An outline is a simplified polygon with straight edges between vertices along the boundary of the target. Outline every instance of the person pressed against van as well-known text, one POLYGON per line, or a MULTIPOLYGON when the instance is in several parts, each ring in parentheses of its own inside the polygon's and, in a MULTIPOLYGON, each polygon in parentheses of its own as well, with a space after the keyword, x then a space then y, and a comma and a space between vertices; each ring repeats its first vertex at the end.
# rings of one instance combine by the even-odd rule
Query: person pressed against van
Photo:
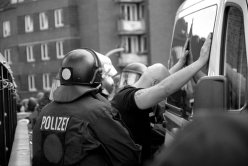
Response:
POLYGON ((122 124, 120 120, 113 116, 113 109, 108 101, 100 93, 102 77, 102 63, 98 58, 97 53, 93 50, 84 48, 73 50, 66 54, 62 62, 59 74, 61 85, 53 92, 53 101, 44 107, 41 112, 33 131, 33 166, 60 165, 106 166, 135 166, 139 164, 140 152, 140 146, 135 144, 128 131, 122 124))
MULTIPOLYGON (((149 121, 152 133, 151 134, 151 151, 153 152, 159 149, 162 144, 163 144, 164 140, 165 130, 162 125, 163 120, 162 116, 161 116, 164 111, 165 103, 165 101, 161 101, 161 102, 153 106, 152 111, 153 109, 153 111, 149 113, 149 121)), ((137 82, 143 73, 147 70, 148 70, 148 67, 142 63, 136 62, 132 63, 131 63, 124 67, 124 68, 121 73, 120 81, 118 89, 120 90, 121 89, 127 86, 132 85, 137 82)), ((167 70, 163 71, 164 70, 159 70, 160 68, 158 64, 158 68, 154 68, 154 72, 156 72, 158 76, 163 76, 163 73, 167 73, 167 70)), ((138 123, 142 125, 144 123, 138 123)), ((166 68, 164 67, 161 65, 162 68, 166 68)), ((154 75, 156 74, 152 74, 150 75, 154 75)))
POLYGON ((151 148, 151 131, 149 119, 149 114, 152 110, 152 107, 180 88, 192 78, 208 61, 212 34, 209 34, 207 39, 201 49, 200 55, 198 60, 182 69, 180 69, 184 66, 187 59, 188 51, 185 51, 184 56, 168 71, 166 67, 161 64, 155 64, 149 67, 142 75, 138 81, 131 86, 127 86, 122 89, 117 93, 112 101, 112 105, 119 110, 121 116, 131 133, 133 138, 136 143, 142 145, 142 161, 148 160, 152 157, 151 148))

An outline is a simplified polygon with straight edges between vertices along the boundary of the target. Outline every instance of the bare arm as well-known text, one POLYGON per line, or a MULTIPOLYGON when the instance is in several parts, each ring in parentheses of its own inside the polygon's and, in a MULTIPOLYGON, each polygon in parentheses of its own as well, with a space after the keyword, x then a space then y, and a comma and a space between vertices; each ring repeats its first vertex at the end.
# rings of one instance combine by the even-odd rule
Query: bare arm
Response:
POLYGON ((201 50, 199 59, 190 65, 182 69, 166 78, 156 85, 148 88, 142 89, 136 92, 134 97, 137 107, 141 109, 145 109, 149 108, 153 106, 167 97, 179 89, 193 77, 207 62, 208 61, 211 42, 212 36, 210 33, 201 50))

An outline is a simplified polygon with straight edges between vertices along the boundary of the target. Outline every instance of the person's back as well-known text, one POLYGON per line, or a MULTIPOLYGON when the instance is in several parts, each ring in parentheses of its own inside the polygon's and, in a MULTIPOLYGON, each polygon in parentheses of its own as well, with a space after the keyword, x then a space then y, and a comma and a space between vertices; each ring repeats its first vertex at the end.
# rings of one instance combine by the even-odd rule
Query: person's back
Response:
MULTIPOLYGON (((34 147, 34 154, 40 153, 44 152, 42 157, 38 160, 34 155, 34 165, 45 165, 48 163, 57 163, 64 165, 71 165, 75 164, 88 165, 112 165, 113 162, 116 166, 122 159, 122 155, 126 153, 126 156, 136 156, 135 152, 138 148, 134 146, 130 147, 130 138, 124 139, 115 132, 122 132, 123 135, 127 134, 121 125, 121 124, 116 121, 110 121, 111 117, 109 110, 111 110, 110 106, 97 98, 94 94, 89 94, 71 103, 65 104, 53 102, 50 104, 42 111, 39 122, 36 127, 41 129, 40 135, 35 135, 37 136, 34 141, 38 140, 44 142, 42 147, 34 147), (123 143, 122 151, 120 155, 115 149, 119 147, 118 142, 110 139, 118 140, 123 143), (134 153, 130 154, 129 148, 133 148, 134 153)), ((130 161, 125 161, 129 164, 137 163, 133 157, 134 160, 130 163, 130 161)))
POLYGON ((136 92, 144 87, 135 87, 136 82, 142 82, 144 86, 152 86, 153 82, 159 79, 158 77, 162 77, 160 79, 167 77, 169 74, 166 68, 161 64, 155 64, 151 67, 148 67, 143 73, 139 79, 132 85, 127 85, 122 88, 118 92, 114 97, 112 101, 112 105, 119 111, 123 120, 127 126, 131 133, 133 138, 136 143, 142 145, 142 162, 151 158, 154 152, 152 148, 153 141, 152 143, 152 129, 150 125, 150 118, 149 114, 153 112, 153 106, 146 109, 142 109, 138 108, 134 98, 136 92))
POLYGON ((60 72, 60 80, 61 84, 53 93, 54 101, 45 106, 42 110, 33 132, 33 165, 37 166, 50 165, 76 165, 93 166, 112 165, 137 165, 139 162, 140 147, 134 143, 126 129, 117 118, 113 116, 113 111, 109 102, 102 96, 99 93, 101 82, 101 77, 100 62, 97 58, 93 50, 85 49, 80 49, 69 52, 62 62, 62 66, 60 72))
POLYGON ((248 137, 248 116, 246 112, 244 113, 213 112, 206 110, 206 113, 202 112, 201 116, 196 116, 191 123, 190 123, 177 133, 174 140, 169 146, 164 148, 155 158, 151 163, 146 165, 155 166, 180 166, 184 165, 197 166, 248 166, 248 142, 247 144, 248 137))

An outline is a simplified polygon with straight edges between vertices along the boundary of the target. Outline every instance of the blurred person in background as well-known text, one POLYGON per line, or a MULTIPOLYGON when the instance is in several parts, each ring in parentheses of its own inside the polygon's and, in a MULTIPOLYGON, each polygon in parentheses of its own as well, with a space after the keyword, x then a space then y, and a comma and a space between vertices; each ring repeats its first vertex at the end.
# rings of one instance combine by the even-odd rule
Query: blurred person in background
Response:
POLYGON ((37 101, 41 99, 44 95, 44 92, 41 91, 37 93, 36 97, 37 101))
POLYGON ((28 112, 32 113, 26 118, 29 119, 28 128, 30 130, 32 130, 34 125, 35 125, 37 116, 38 116, 38 111, 37 113, 36 109, 38 105, 37 99, 33 97, 30 97, 28 101, 27 113, 28 112))
POLYGON ((48 91, 44 91, 42 96, 40 96, 42 97, 38 99, 38 104, 36 109, 38 113, 39 115, 40 113, 44 106, 45 106, 51 102, 50 98, 49 100, 50 92, 48 91))
POLYGON ((21 105, 20 112, 26 112, 27 111, 29 98, 24 98, 26 99, 22 99, 20 103, 21 105))
POLYGON ((171 144, 167 147, 163 147, 161 151, 154 159, 151 163, 147 164, 147 166, 180 166, 184 165, 197 166, 247 166, 248 164, 248 117, 247 113, 240 113, 216 112, 206 111, 206 112, 203 111, 192 119, 194 120, 188 124, 183 128, 176 134, 174 139, 171 144))
POLYGON ((21 112, 21 106, 22 108, 21 100, 19 94, 16 93, 16 97, 15 95, 16 101, 16 105, 17 113, 21 112))

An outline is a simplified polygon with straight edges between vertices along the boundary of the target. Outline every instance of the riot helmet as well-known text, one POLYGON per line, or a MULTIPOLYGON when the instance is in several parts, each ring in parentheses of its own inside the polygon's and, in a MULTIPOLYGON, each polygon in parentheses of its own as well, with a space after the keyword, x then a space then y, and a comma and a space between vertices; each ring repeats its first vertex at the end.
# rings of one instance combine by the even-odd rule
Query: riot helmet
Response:
POLYGON ((134 63, 128 64, 122 71, 119 84, 119 88, 121 88, 127 85, 131 85, 135 83, 135 82, 139 80, 140 77, 145 70, 147 70, 147 69, 146 65, 145 65, 141 63, 136 62, 134 63))
POLYGON ((78 49, 70 52, 66 55, 62 62, 62 66, 60 70, 60 77, 61 85, 82 85, 93 86, 97 86, 101 83, 102 73, 101 68, 101 64, 96 54, 93 50, 89 49, 78 49))
POLYGON ((61 67, 59 72, 60 84, 61 84, 54 92, 54 101, 61 102, 70 102, 78 98, 84 94, 89 92, 98 90, 101 84, 102 78, 102 70, 101 63, 99 59, 94 50, 86 48, 82 48, 84 49, 77 49, 73 50, 66 54, 63 60, 62 61, 61 67))

